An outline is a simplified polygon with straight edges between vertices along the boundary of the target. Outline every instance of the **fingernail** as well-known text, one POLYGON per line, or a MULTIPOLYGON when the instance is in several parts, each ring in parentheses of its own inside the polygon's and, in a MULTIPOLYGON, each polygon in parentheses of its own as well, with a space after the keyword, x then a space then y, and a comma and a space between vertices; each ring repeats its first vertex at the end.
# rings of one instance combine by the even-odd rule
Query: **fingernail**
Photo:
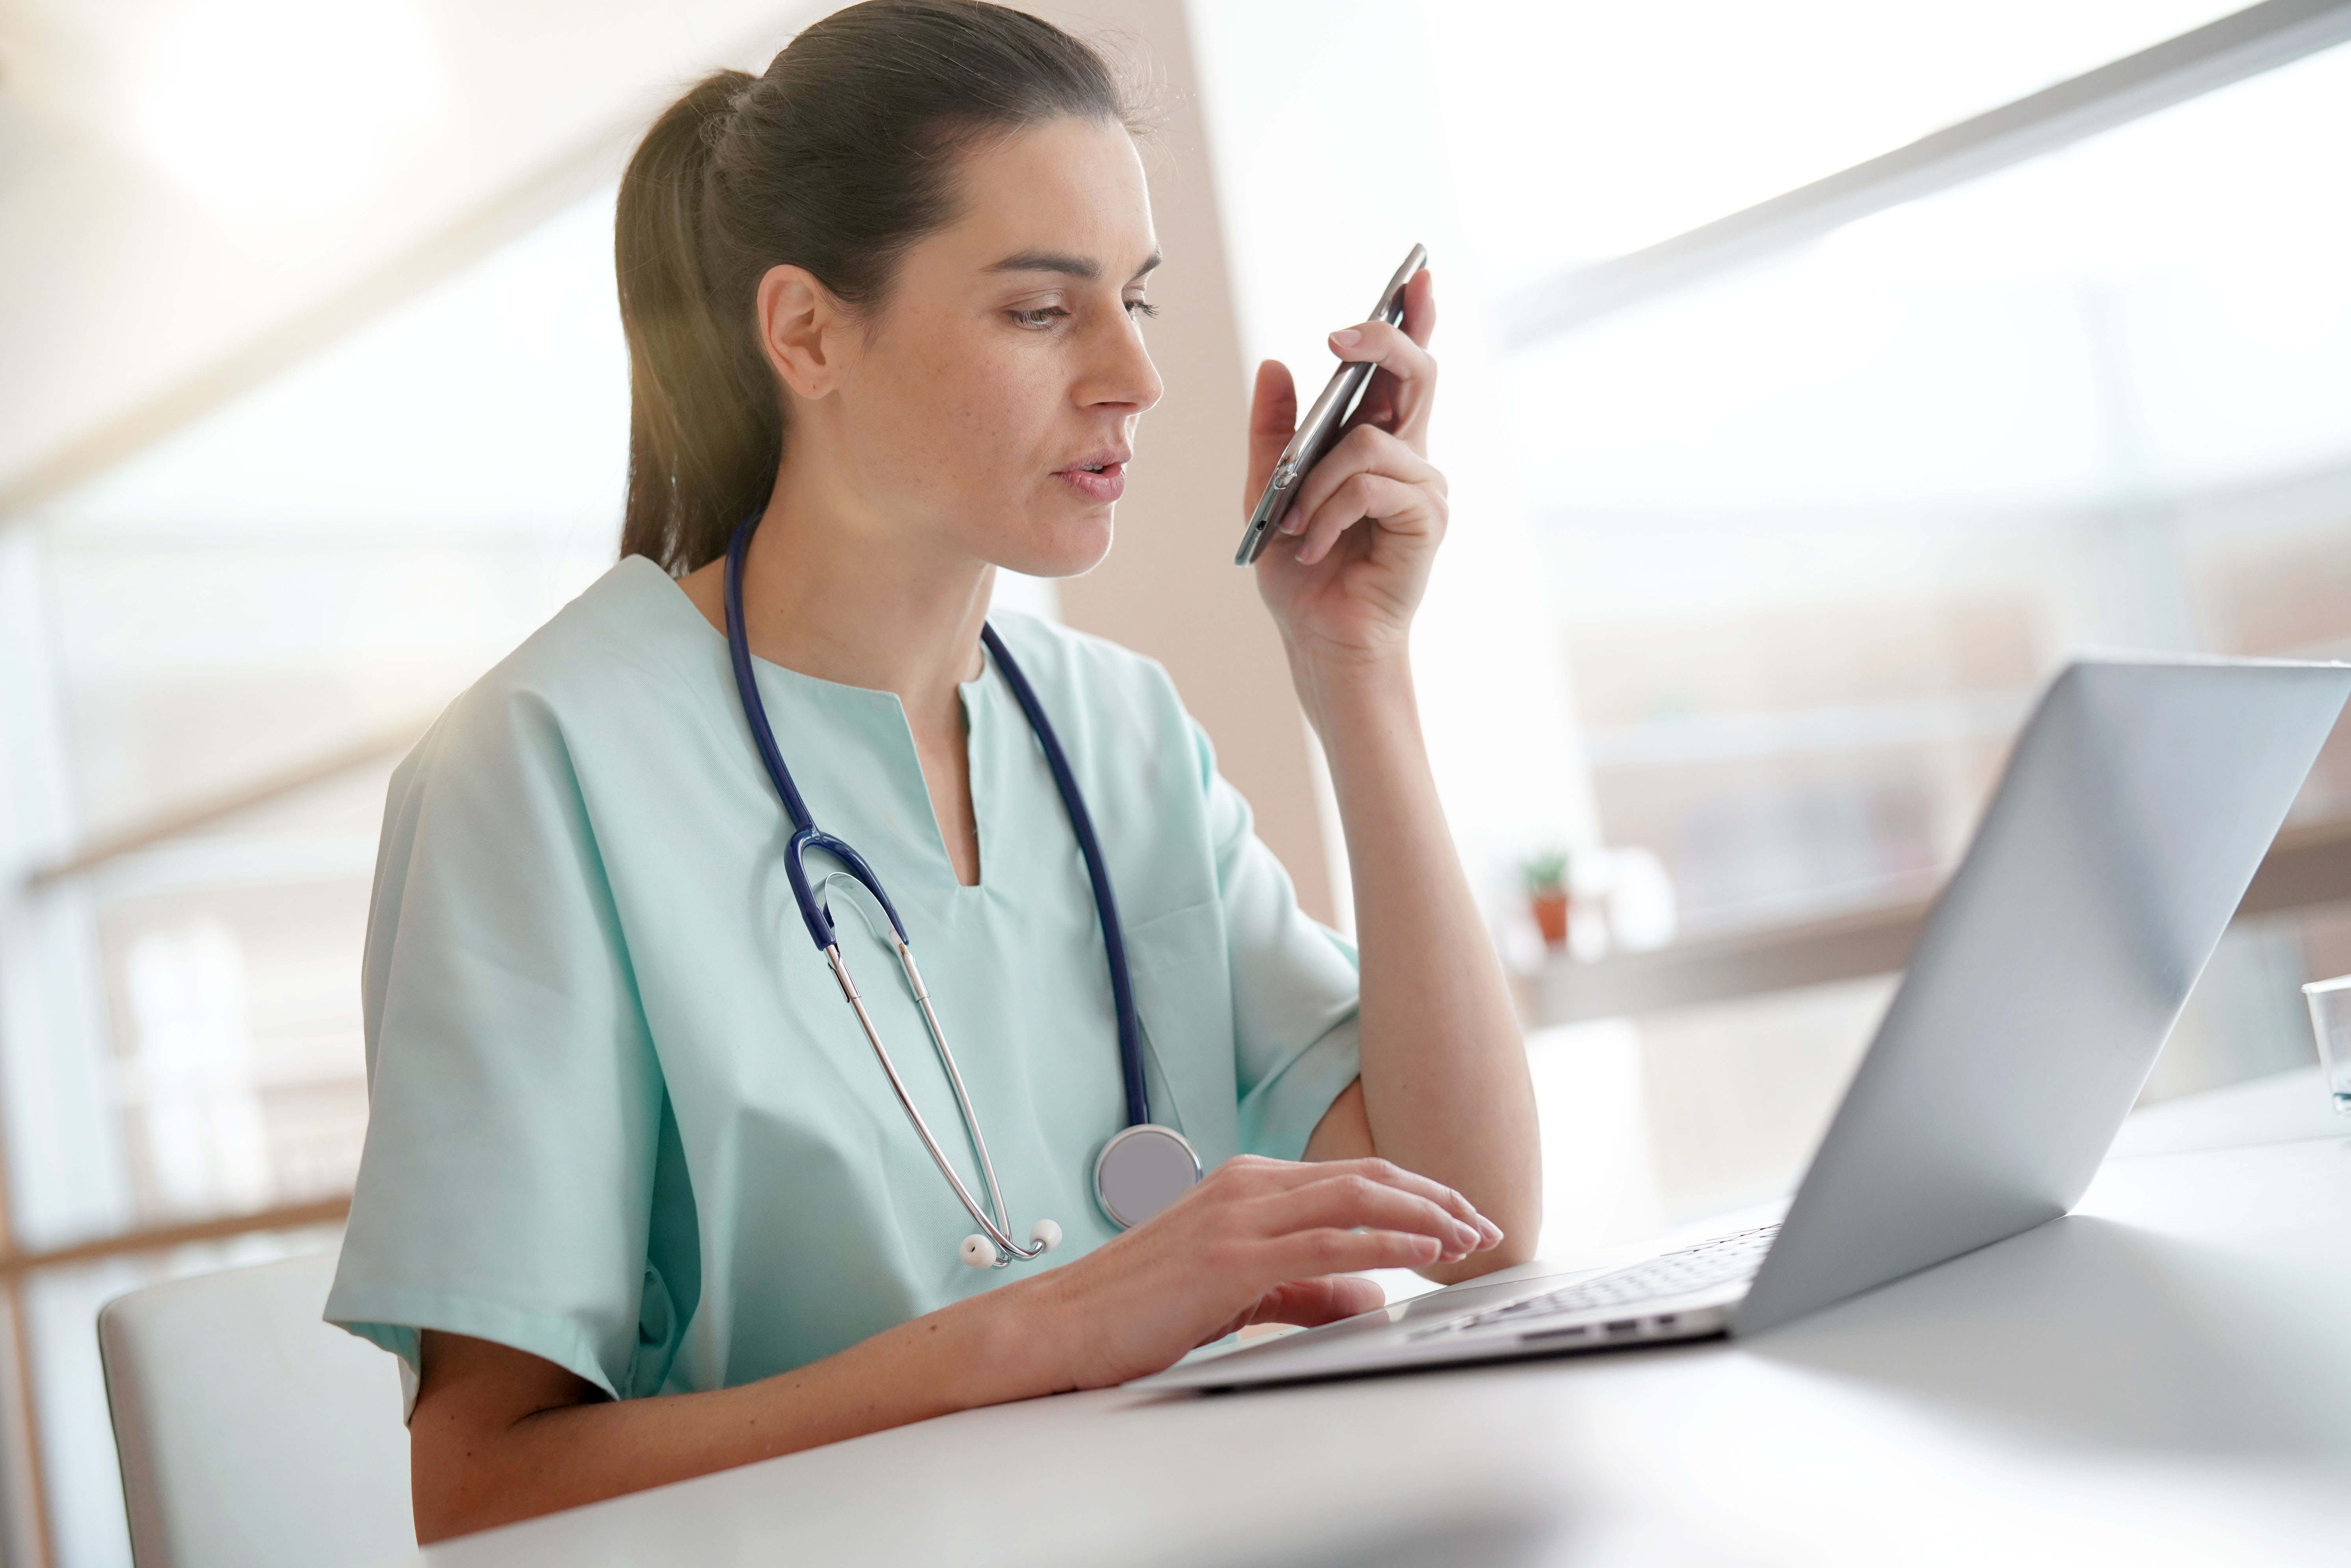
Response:
POLYGON ((1306 526, 1306 520, 1301 513, 1294 509, 1291 513, 1286 516, 1280 526, 1280 530, 1285 534, 1295 535, 1302 532, 1306 526))
POLYGON ((1468 1226, 1456 1221, 1455 1228, 1461 1246, 1465 1250, 1475 1249, 1483 1239, 1480 1232, 1468 1226))
POLYGON ((1477 1222, 1487 1239, 1489 1245, 1499 1243, 1504 1238, 1504 1232, 1497 1226, 1480 1215, 1477 1222))
POLYGON ((1345 329, 1331 333, 1330 342, 1336 349, 1343 350, 1354 347, 1361 340, 1361 333, 1355 329, 1345 329))

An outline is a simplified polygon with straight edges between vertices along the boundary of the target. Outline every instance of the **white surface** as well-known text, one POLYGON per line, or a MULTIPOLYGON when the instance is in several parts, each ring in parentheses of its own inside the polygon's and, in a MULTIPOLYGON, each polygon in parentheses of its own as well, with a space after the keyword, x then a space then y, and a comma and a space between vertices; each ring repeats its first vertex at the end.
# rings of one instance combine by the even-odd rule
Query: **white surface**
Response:
POLYGON ((2110 1152, 2110 1159, 2131 1158, 2204 1149, 2316 1139, 2351 1137, 2351 1120, 2336 1113, 2320 1070, 2314 1066, 2243 1082, 2202 1093, 2161 1102, 2137 1111, 2127 1118, 2110 1152))
POLYGON ((2112 1161, 2074 1215, 1757 1338, 1231 1396, 1144 1397, 1115 1390, 967 1413, 470 1538, 426 1554, 434 1568, 775 1562, 977 1563, 1643 1564, 2342 1563, 2351 1435, 2351 1138, 2336 1136, 2112 1161))
POLYGON ((176 1281, 131 1292, 108 1304, 98 1322, 138 1568, 351 1568, 413 1546, 400 1385, 394 1359, 319 1320, 336 1258, 329 1253, 176 1281))

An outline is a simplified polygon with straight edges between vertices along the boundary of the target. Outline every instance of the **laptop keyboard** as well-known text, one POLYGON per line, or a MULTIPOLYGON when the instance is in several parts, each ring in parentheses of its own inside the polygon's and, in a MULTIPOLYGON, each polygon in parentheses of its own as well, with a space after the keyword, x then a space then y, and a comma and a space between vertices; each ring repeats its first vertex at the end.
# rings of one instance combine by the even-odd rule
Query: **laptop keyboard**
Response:
POLYGON ((1523 1327, 1552 1317, 1683 1296, 1753 1275, 1780 1228, 1776 1224, 1722 1236, 1544 1294, 1458 1316, 1435 1324, 1409 1337, 1419 1339, 1447 1333, 1505 1325, 1523 1327))

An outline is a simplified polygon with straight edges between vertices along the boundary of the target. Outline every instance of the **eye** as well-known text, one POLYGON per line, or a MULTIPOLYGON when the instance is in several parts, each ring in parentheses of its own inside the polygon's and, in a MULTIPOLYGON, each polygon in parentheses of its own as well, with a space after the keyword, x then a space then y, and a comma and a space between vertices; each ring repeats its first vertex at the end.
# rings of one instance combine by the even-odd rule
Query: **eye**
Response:
POLYGON ((1069 317, 1070 311, 1058 306, 1028 310, 1015 309, 1008 312, 1017 325, 1028 329, 1040 330, 1050 329, 1055 319, 1069 317))
POLYGON ((1143 299, 1138 298, 1124 301, 1124 306, 1131 316, 1146 319, 1156 318, 1160 313, 1160 308, 1143 299))

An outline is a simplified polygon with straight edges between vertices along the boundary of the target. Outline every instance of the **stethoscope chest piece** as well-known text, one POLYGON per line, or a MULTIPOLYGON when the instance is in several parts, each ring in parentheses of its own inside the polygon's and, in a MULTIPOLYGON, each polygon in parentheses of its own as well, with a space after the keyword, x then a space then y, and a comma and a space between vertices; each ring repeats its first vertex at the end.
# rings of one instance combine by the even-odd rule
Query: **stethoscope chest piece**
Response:
POLYGON ((1196 1154, 1183 1134, 1164 1125, 1146 1123, 1127 1127, 1106 1142, 1095 1163, 1094 1181, 1097 1201, 1105 1216, 1123 1229, 1143 1224, 1171 1206, 1202 1178, 1202 1167, 1196 1154))

